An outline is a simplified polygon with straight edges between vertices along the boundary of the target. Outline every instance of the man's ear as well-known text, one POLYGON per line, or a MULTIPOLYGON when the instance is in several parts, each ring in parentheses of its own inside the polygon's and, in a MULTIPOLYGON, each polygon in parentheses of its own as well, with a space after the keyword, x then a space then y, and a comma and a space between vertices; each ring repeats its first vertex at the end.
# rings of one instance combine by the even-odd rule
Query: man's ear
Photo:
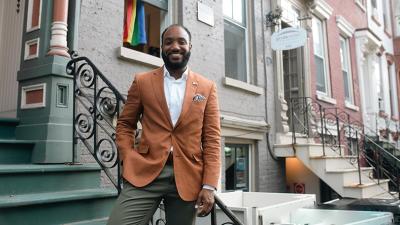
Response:
POLYGON ((192 48, 192 44, 190 42, 189 47, 190 51, 192 48))

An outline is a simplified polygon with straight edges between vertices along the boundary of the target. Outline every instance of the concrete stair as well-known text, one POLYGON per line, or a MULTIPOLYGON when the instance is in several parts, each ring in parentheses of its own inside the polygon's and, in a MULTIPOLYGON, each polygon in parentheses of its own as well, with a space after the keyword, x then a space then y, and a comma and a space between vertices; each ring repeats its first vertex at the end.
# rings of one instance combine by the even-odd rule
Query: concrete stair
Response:
POLYGON ((97 164, 83 164, 79 165, 63 164, 33 164, 31 160, 31 154, 35 143, 31 141, 19 140, 15 139, 15 128, 18 124, 18 119, 0 119, 0 224, 27 225, 101 225, 105 224, 118 194, 116 188, 101 188, 101 167, 97 164))
POLYGON ((342 148, 333 149, 329 147, 323 149, 323 145, 314 143, 302 141, 302 143, 291 145, 293 144, 274 144, 275 154, 280 157, 296 157, 309 169, 334 190, 343 197, 356 198, 394 198, 389 192, 389 180, 377 180, 372 178, 373 167, 361 167, 361 177, 359 177, 358 165, 356 156, 347 156, 342 148))

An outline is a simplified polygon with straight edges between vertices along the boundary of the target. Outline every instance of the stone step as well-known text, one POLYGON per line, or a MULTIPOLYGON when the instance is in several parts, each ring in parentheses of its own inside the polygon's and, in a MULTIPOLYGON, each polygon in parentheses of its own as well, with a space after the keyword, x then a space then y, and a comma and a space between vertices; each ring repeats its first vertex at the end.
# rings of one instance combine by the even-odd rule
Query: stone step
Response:
POLYGON ((96 189, 92 189, 57 192, 52 192, 36 194, 30 194, 10 196, 4 196, 0 197, 0 224, 48 225, 61 224, 65 224, 102 218, 109 216, 117 195, 117 191, 114 189, 106 189, 98 188, 96 189))
POLYGON ((310 157, 311 163, 314 161, 324 161, 325 166, 326 170, 337 169, 352 169, 357 168, 358 165, 357 160, 357 156, 313 156, 315 157, 310 157))
POLYGON ((19 140, 7 139, 0 139, 0 164, 26 164, 31 162, 32 152, 35 143, 32 141, 19 140))
POLYGON ((0 139, 15 139, 15 131, 16 127, 19 123, 19 119, 13 118, 0 118, 0 139))
POLYGON ((350 197, 362 199, 360 198, 373 198, 374 196, 378 196, 388 192, 389 187, 388 186, 389 180, 385 179, 381 179, 378 186, 376 179, 368 183, 365 183, 361 184, 355 183, 344 186, 344 192, 346 195, 346 197, 350 197))
MULTIPOLYGON (((339 168, 335 169, 331 169, 326 171, 327 174, 341 174, 343 179, 343 181, 342 181, 344 185, 350 185, 355 183, 359 183, 359 172, 357 168, 339 168)), ((360 168, 361 174, 361 182, 364 183, 369 183, 373 181, 371 178, 372 176, 373 171, 374 167, 362 167, 360 168)))
POLYGON ((49 192, 96 188, 100 186, 100 175, 101 171, 99 166, 96 164, 90 163, 92 164, 76 165, 58 164, 54 165, 30 164, 14 164, 0 165, 0 178, 1 182, 0 195, 12 195, 49 192))

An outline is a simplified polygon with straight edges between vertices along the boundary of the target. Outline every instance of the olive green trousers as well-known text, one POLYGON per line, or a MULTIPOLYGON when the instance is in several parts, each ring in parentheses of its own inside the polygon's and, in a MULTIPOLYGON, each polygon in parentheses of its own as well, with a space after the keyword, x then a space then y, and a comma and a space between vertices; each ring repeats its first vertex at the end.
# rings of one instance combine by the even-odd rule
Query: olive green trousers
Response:
POLYGON ((167 225, 194 225, 196 216, 195 201, 188 202, 181 199, 178 194, 174 180, 173 167, 172 165, 166 165, 158 177, 150 184, 144 187, 136 187, 124 180, 124 186, 118 198, 110 216, 107 225, 148 225, 160 203, 163 200, 167 225))

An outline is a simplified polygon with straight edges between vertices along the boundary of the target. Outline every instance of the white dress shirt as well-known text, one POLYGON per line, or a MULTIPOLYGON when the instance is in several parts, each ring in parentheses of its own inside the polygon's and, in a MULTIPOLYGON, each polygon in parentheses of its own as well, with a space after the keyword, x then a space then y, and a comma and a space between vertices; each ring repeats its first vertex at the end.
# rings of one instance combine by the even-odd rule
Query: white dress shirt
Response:
POLYGON ((170 75, 170 74, 164 65, 164 92, 166 100, 173 126, 175 126, 181 112, 186 88, 186 84, 188 73, 188 69, 185 70, 181 77, 182 78, 176 79, 170 75))
MULTIPOLYGON (((164 65, 164 93, 169 111, 172 123, 174 127, 181 113, 182 109, 183 102, 186 89, 186 83, 188 75, 188 67, 179 79, 174 79, 164 65)), ((203 186, 204 189, 215 190, 215 188, 209 185, 205 184, 203 186)), ((173 146, 171 146, 171 154, 173 151, 173 146)))

